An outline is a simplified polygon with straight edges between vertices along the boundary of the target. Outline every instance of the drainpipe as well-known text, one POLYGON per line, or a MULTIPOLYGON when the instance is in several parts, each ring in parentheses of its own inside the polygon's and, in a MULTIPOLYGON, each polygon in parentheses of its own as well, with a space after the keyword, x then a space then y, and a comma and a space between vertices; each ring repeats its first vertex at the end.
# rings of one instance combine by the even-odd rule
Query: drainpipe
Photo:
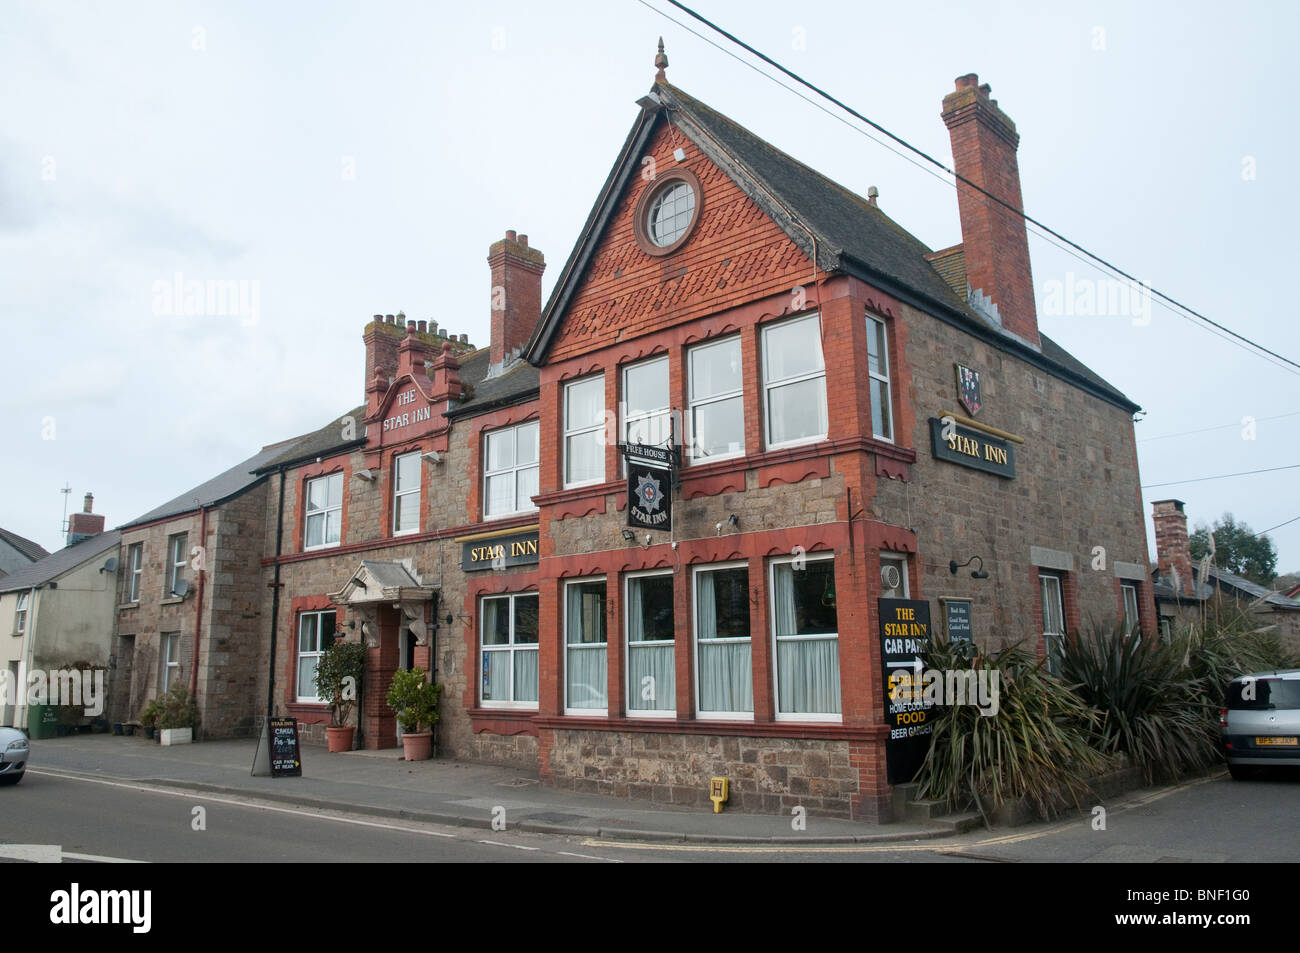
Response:
POLYGON ((202 609, 207 570, 207 527, 208 507, 201 507, 201 524, 199 537, 200 557, 200 567, 198 571, 198 582, 195 609, 196 614, 190 691, 190 697, 197 703, 199 658, 202 623, 202 609))
MULTIPOLYGON (((437 641, 436 636, 438 629, 437 614, 440 603, 439 593, 435 592, 432 599, 432 620, 426 629, 430 652, 429 659, 430 678, 435 686, 437 683, 437 641)), ((434 751, 437 752, 440 719, 433 726, 433 739, 434 751)))
POLYGON ((285 465, 279 467, 279 499, 277 511, 276 550, 276 558, 274 567, 273 596, 271 623, 266 716, 268 720, 273 717, 274 689, 276 665, 276 651, 281 582, 280 581, 281 571, 280 560, 282 548, 283 511, 285 488, 285 465))

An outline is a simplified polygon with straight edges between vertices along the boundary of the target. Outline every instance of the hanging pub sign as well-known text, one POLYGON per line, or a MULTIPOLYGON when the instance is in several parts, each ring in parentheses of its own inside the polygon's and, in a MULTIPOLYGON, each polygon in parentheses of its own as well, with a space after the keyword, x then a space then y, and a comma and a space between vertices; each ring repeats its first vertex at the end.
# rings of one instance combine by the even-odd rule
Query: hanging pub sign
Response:
POLYGON ((887 769, 889 784, 905 783, 912 780, 923 761, 929 746, 934 705, 925 703, 922 690, 922 680, 930 638, 930 606, 928 601, 891 599, 878 599, 885 721, 890 730, 886 743, 887 769))
POLYGON ((982 405, 980 387, 979 372, 960 364, 955 364, 959 400, 972 416, 977 414, 982 405))
POLYGON ((632 528, 667 531, 672 529, 671 514, 672 469, 675 452, 671 449, 640 445, 627 445, 623 447, 627 469, 627 526, 632 528))

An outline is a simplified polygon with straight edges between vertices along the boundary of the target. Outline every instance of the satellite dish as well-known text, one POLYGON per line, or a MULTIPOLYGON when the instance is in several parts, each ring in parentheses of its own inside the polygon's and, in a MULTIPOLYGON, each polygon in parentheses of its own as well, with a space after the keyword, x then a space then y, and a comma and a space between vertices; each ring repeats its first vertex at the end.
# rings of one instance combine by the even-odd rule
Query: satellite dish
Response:
POLYGON ((901 582, 901 575, 896 565, 886 565, 882 567, 881 573, 882 581, 884 588, 892 590, 899 589, 901 582))
POLYGON ((102 568, 100 572, 116 573, 118 566, 118 559, 115 557, 109 557, 102 568))
POLYGON ((173 595, 183 598, 189 592, 189 581, 185 579, 178 580, 173 588, 173 595))

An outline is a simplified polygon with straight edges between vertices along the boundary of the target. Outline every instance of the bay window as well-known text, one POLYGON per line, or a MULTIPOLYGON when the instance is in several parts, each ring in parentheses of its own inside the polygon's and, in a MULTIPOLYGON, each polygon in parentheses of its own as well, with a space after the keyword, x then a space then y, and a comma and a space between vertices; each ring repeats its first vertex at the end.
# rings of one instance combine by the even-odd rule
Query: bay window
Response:
POLYGON ((538 678, 538 616, 539 596, 535 594, 486 597, 482 600, 481 625, 481 678, 480 701, 486 707, 520 707, 535 708, 539 699, 538 678))
POLYGON ((833 557, 802 555, 791 559, 775 560, 771 565, 772 615, 775 640, 777 719, 838 721, 841 710, 837 615, 833 557))
POLYGON ((485 434, 484 497, 484 517, 491 519, 537 510, 531 498, 538 493, 539 453, 539 421, 532 421, 485 434))
POLYGON ((565 669, 565 711, 592 714, 606 714, 608 710, 607 680, 606 592, 604 579, 583 579, 566 583, 564 593, 566 646, 565 669))
POLYGON ((768 326, 763 329, 763 375, 767 444, 769 448, 821 439, 827 435, 827 406, 825 386, 825 366, 821 342, 819 314, 814 314, 768 326))
POLYGON ((339 545, 341 538, 341 522, 343 474, 339 472, 307 481, 305 531, 305 549, 311 549, 339 545))
POLYGON ((604 437, 604 425, 605 395, 603 374, 565 385, 564 395, 564 483, 566 487, 603 482, 605 478, 604 437))
POLYGON ((741 455, 745 450, 741 338, 737 336, 720 341, 696 346, 687 353, 687 363, 690 435, 687 444, 690 457, 698 462, 741 455))
POLYGON ((673 577, 670 572, 630 575, 626 578, 627 646, 627 709, 629 713, 643 714, 670 715, 675 712, 674 616, 673 577))
POLYGON ((694 572, 694 613, 697 656, 696 693, 697 710, 702 717, 748 719, 753 717, 752 658, 750 626, 749 577, 747 563, 700 568, 694 572))

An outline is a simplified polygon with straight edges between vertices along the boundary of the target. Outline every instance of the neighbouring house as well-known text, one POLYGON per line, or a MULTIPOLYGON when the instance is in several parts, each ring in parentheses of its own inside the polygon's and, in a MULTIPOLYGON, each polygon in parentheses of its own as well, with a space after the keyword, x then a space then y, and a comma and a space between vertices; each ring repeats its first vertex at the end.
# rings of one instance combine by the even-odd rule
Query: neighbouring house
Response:
POLYGON ((1184 501, 1175 499, 1153 501, 1153 520, 1156 535, 1157 567, 1153 575, 1153 586, 1162 636, 1167 636, 1173 626, 1200 622, 1225 608, 1249 612, 1263 625, 1275 626, 1275 632, 1289 653, 1300 653, 1300 601, 1217 567, 1210 561, 1194 562, 1190 552, 1184 501))
POLYGON ((25 567, 50 554, 42 546, 17 534, 0 528, 0 581, 9 574, 25 567))
MULTIPOLYGON (((86 494, 83 511, 72 515, 67 532, 68 545, 0 579, 0 636, 0 673, 6 693, 0 705, 0 724, 27 728, 39 738, 53 731, 54 708, 46 709, 50 720, 33 723, 38 711, 27 703, 31 675, 73 670, 99 670, 107 673, 112 665, 112 635, 114 594, 117 586, 119 533, 104 531, 105 517, 93 512, 93 495, 86 494)), ((61 725, 88 724, 93 718, 106 717, 106 712, 66 711, 86 706, 63 705, 61 725)), ((47 685, 54 679, 41 676, 47 685)), ((105 688, 111 679, 104 674, 105 688)))

